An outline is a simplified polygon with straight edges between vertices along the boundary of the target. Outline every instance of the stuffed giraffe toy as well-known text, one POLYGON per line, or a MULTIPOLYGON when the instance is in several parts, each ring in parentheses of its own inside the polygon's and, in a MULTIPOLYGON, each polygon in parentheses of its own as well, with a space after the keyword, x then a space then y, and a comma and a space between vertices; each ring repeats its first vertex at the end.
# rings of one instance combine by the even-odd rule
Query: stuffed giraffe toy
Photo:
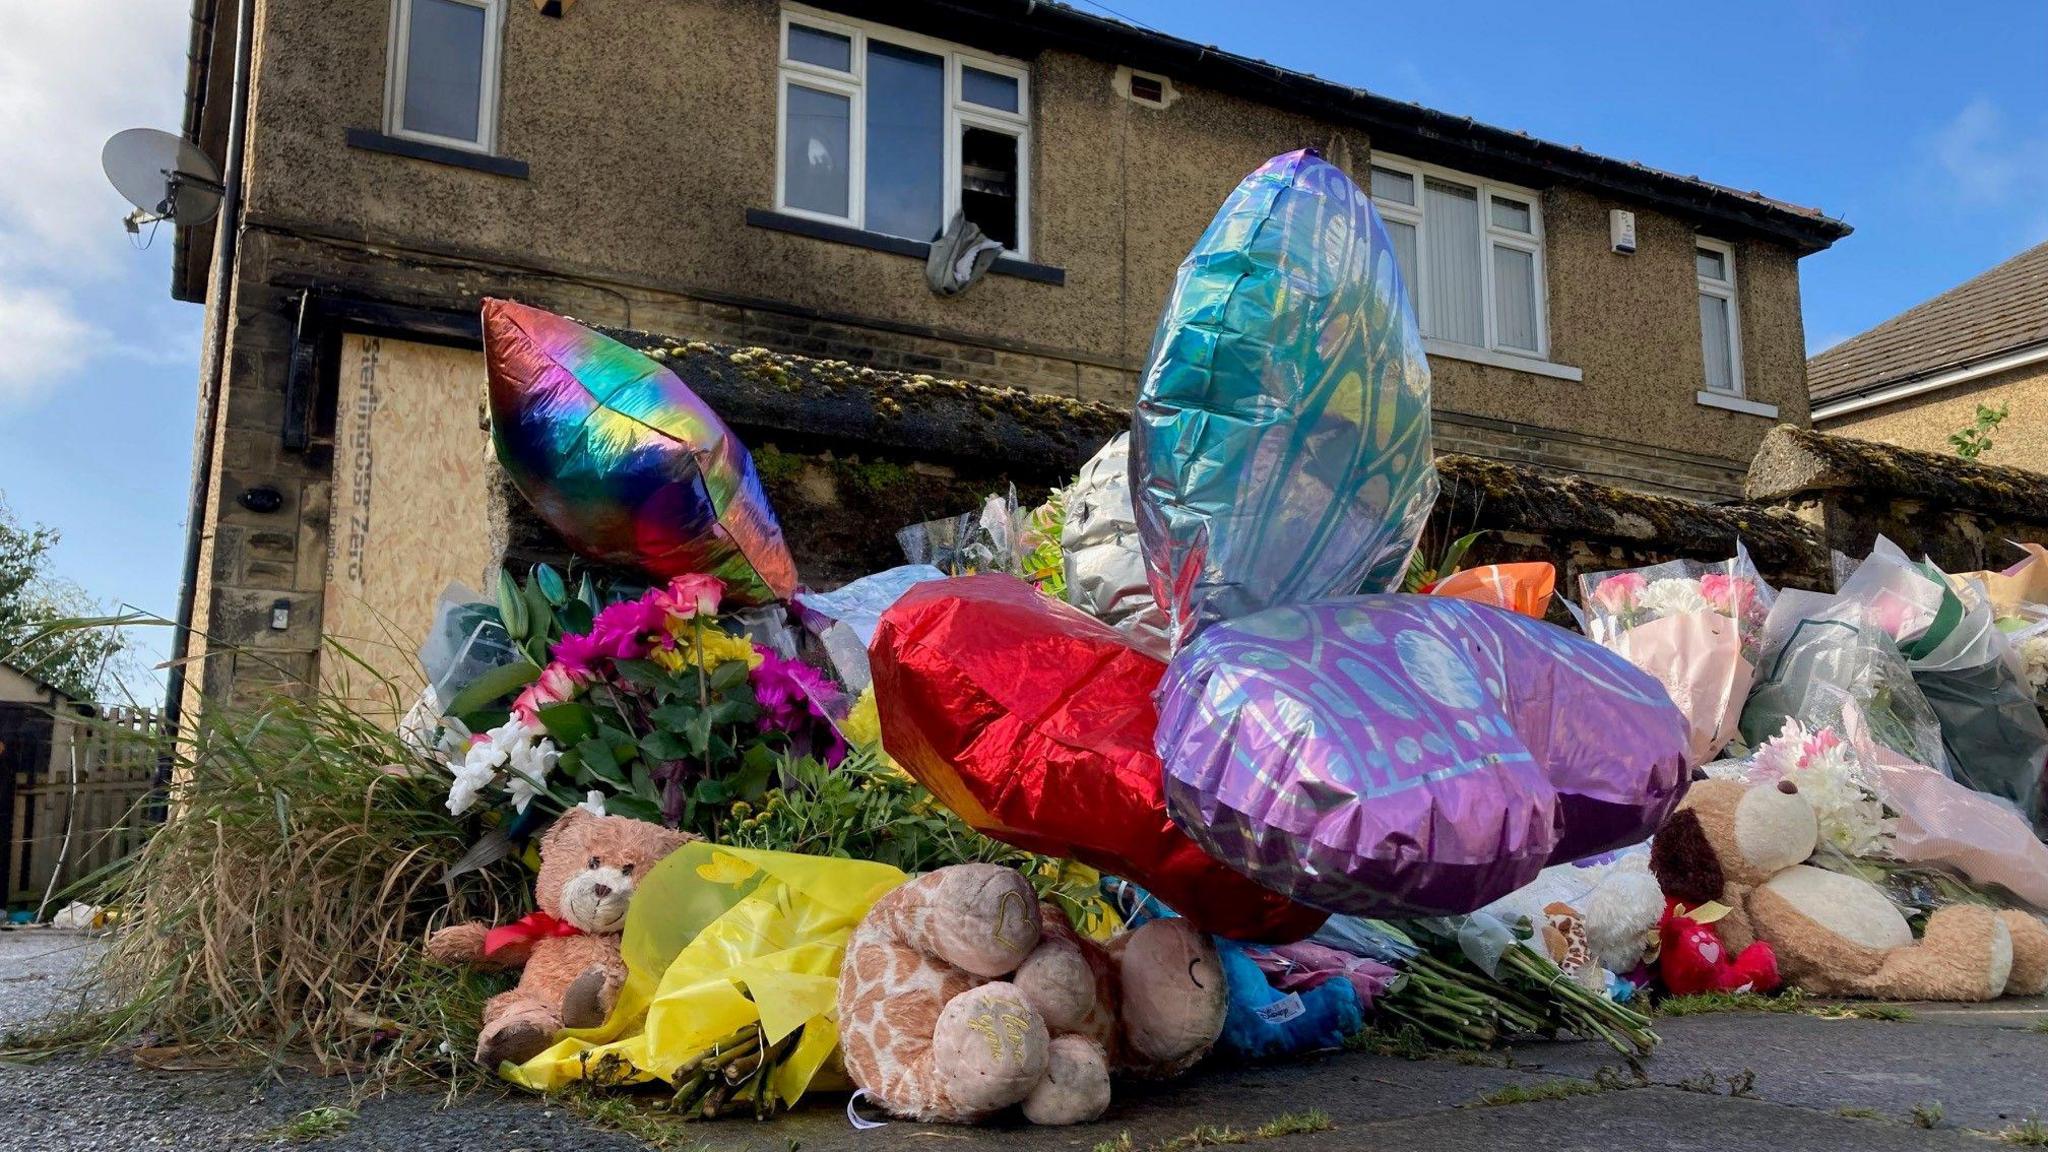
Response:
POLYGON ((924 1121, 974 1122, 1018 1105, 1034 1124, 1071 1124, 1097 1119, 1109 1105, 1112 1072, 1150 1079, 1178 1074, 1204 1056, 1221 1033, 1226 1004, 1221 965, 1212 943, 1183 921, 1163 918, 1121 936, 1105 948, 1076 934, 1056 907, 1040 904, 1028 881, 1013 868, 969 863, 945 868, 909 881, 877 901, 851 939, 842 965, 838 1004, 842 1051, 848 1075, 869 1098, 894 1115, 924 1121))

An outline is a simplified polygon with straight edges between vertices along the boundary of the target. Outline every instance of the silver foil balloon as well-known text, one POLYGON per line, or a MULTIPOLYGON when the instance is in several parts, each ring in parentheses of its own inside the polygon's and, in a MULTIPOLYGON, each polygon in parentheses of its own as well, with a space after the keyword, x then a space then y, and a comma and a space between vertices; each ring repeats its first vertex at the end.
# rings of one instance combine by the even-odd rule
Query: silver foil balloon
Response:
POLYGON ((1075 482, 1065 491, 1065 518, 1061 536, 1067 601, 1127 633, 1142 647, 1164 651, 1166 618, 1152 596, 1131 501, 1128 433, 1112 438, 1082 467, 1075 482))
POLYGON ((1177 641, 1204 625, 1281 605, 1396 586, 1437 492, 1431 442, 1429 369, 1392 246, 1367 196, 1342 171, 1306 149, 1273 158, 1237 186, 1180 268, 1141 383, 1133 426, 1131 468, 1135 511, 1155 600, 1169 614, 1177 641))

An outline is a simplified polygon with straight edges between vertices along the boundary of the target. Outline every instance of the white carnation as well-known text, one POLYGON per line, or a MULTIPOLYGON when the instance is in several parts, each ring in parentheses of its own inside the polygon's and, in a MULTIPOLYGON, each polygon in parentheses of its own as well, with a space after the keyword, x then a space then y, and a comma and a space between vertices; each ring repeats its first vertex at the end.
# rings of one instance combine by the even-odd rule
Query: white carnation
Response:
POLYGON ((1637 607, 1656 618, 1695 612, 1712 612, 1717 610, 1702 594, 1697 580, 1681 577, 1670 577, 1651 581, 1637 599, 1637 607))

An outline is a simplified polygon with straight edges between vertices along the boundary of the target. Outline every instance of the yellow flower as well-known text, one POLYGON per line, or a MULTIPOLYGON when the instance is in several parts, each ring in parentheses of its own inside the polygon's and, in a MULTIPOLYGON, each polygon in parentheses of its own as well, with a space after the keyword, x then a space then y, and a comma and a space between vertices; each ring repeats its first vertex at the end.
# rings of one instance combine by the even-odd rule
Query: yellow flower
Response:
POLYGON ((874 750, 881 765, 893 772, 903 774, 902 768, 882 748, 882 737, 877 704, 873 684, 862 690, 849 714, 840 726, 843 736, 853 745, 874 750))
POLYGON ((684 663, 683 655, 679 650, 669 649, 656 649, 649 657, 651 661, 664 670, 671 673, 680 671, 684 663))
POLYGON ((746 638, 730 635, 714 627, 707 627, 695 621, 676 621, 671 624, 671 630, 678 643, 676 651, 679 660, 696 663, 701 652, 701 668, 708 673, 722 664, 736 660, 744 662, 750 670, 760 666, 763 657, 746 638))

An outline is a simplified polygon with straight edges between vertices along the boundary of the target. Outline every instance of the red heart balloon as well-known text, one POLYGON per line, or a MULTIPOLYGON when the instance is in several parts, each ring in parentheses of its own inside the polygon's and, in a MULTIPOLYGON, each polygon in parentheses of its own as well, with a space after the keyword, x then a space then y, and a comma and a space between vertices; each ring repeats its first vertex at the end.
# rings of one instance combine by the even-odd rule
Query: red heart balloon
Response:
POLYGON ((994 573, 915 585, 883 615, 869 651, 885 748, 905 769, 979 832, 1029 851, 1074 859, 1144 887, 1202 930, 1239 939, 1286 942, 1311 934, 1328 915, 1260 886, 1209 856, 1174 825, 1166 810, 1163 767, 1152 746, 1158 712, 1152 696, 1166 666, 1129 646, 1119 632, 1013 577, 994 573))

